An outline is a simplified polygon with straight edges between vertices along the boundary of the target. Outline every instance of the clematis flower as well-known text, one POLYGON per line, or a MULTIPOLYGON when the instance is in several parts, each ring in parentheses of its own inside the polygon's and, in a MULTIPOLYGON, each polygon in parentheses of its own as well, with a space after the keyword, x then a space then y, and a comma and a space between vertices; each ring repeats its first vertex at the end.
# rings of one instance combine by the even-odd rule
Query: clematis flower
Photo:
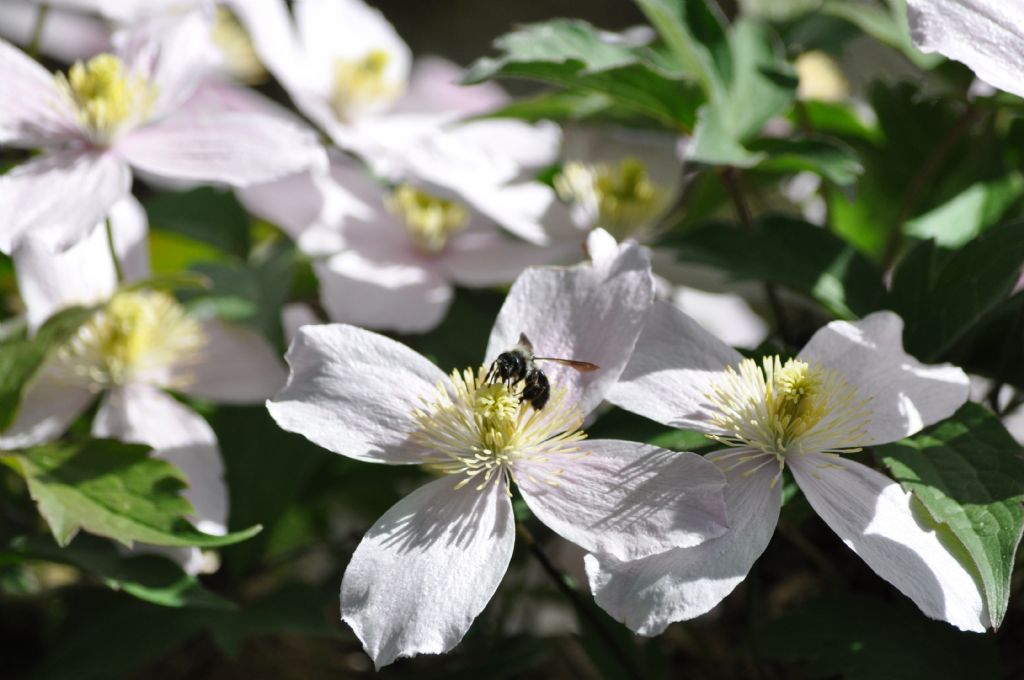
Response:
MULTIPOLYGON (((102 20, 52 6, 47 13, 38 46, 40 53, 68 62, 87 58, 110 49, 110 37, 108 28, 102 20)), ((31 43, 40 8, 40 4, 29 0, 8 0, 0 5, 0 37, 25 47, 31 43)))
MULTIPOLYGON (((207 533, 224 534, 228 520, 228 493, 223 478, 224 470, 215 434, 203 418, 171 397, 168 390, 219 403, 238 404, 260 403, 284 384, 285 371, 275 350, 255 331, 216 320, 192 317, 171 295, 161 291, 130 287, 119 289, 104 229, 99 227, 81 243, 60 254, 29 238, 14 253, 15 270, 32 332, 56 312, 74 305, 97 306, 96 311, 65 344, 54 350, 24 395, 12 427, 0 433, 0 450, 22 449, 56 439, 99 397, 101 401, 91 428, 94 436, 150 445, 155 455, 179 467, 189 483, 183 495, 193 504, 197 528, 207 533)), ((132 197, 118 202, 108 218, 126 282, 148 278, 145 213, 132 197)), ((191 571, 203 563, 198 550, 171 552, 191 571)))
POLYGON ((901 349, 902 319, 890 312, 878 312, 854 323, 837 320, 820 329, 795 359, 745 359, 670 305, 658 304, 652 311, 632 359, 609 398, 615 404, 665 424, 703 432, 727 448, 706 456, 721 468, 728 480, 725 492, 730 531, 695 548, 677 549, 636 561, 591 554, 585 561, 596 602, 632 629, 644 635, 657 635, 671 622, 693 618, 710 610, 742 581, 771 538, 780 514, 782 470, 788 468, 811 506, 832 530, 880 576, 912 600, 926 615, 965 630, 982 631, 990 624, 979 586, 929 518, 919 513, 910 494, 890 478, 845 456, 866 447, 898 440, 954 413, 967 399, 968 379, 961 370, 949 365, 923 365, 901 349))
POLYGON ((387 189, 351 163, 339 159, 332 163, 330 178, 302 175, 238 193, 248 210, 280 225, 293 237, 304 252, 315 260, 314 268, 320 282, 320 300, 332 320, 374 329, 424 333, 436 327, 444 318, 453 298, 454 284, 476 287, 510 283, 527 266, 555 261, 579 250, 577 246, 544 248, 510 238, 491 219, 445 188, 423 182, 406 182, 387 189))
POLYGON ((324 153, 311 133, 277 118, 246 113, 211 113, 207 115, 175 115, 207 71, 209 25, 197 12, 145 24, 117 37, 115 54, 101 54, 54 77, 13 46, 0 41, 0 77, 7 85, 0 108, 0 144, 43 149, 43 153, 0 177, 0 252, 11 252, 27 234, 55 249, 66 248, 83 238, 130 189, 133 168, 148 175, 175 180, 223 183, 239 186, 268 180, 325 163, 324 153))
POLYGON ((671 452, 632 442, 586 439, 580 428, 625 366, 654 295, 648 260, 634 243, 620 247, 603 231, 589 239, 593 261, 573 268, 528 269, 513 286, 493 328, 482 367, 444 373, 424 357, 383 336, 347 325, 307 326, 301 328, 286 357, 292 369, 287 386, 267 406, 279 425, 335 452, 367 462, 426 465, 440 475, 395 505, 367 532, 348 565, 341 588, 341 611, 379 668, 402 656, 444 652, 455 646, 494 593, 510 561, 515 531, 509 495, 513 481, 534 515, 566 539, 592 550, 628 559, 682 545, 694 545, 722 533, 721 475, 713 465, 693 454, 671 452), (527 333, 541 353, 596 361, 601 370, 583 374, 550 364, 551 399, 541 411, 519 398, 520 387, 487 380, 488 362, 517 343, 520 333, 527 333))
POLYGON ((1019 3, 1002 0, 908 0, 908 18, 914 45, 925 52, 936 52, 966 65, 983 81, 992 86, 1020 96, 1024 96, 1024 47, 1021 43, 1019 28, 1024 20, 1024 10, 1019 3))

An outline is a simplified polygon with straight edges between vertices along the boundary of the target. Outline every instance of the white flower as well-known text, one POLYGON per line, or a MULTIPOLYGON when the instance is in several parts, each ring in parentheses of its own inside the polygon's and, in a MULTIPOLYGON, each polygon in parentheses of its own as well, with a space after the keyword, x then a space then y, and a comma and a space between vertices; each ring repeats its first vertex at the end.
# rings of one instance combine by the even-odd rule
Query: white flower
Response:
MULTIPOLYGON (((102 400, 92 426, 93 435, 153 446, 155 455, 176 465, 189 481, 184 495, 193 505, 198 528, 208 533, 225 533, 229 500, 215 434, 205 420, 164 392, 170 390, 220 403, 249 404, 262 402, 284 383, 285 373, 277 354, 257 332, 214 320, 193 318, 167 293, 142 289, 119 290, 104 228, 97 228, 88 238, 63 253, 53 253, 33 239, 26 239, 14 254, 16 274, 33 333, 51 315, 72 305, 99 306, 91 318, 62 346, 55 350, 27 389, 12 427, 0 433, 0 451, 24 448, 56 439, 101 395, 102 400)), ((147 227, 142 207, 130 196, 116 204, 109 218, 126 281, 142 280, 149 275, 145 236, 147 227)), ((194 554, 177 555, 197 564, 194 554)))
MULTIPOLYGON (((52 6, 48 11, 38 46, 41 53, 66 62, 85 59, 110 49, 110 31, 102 20, 52 6)), ((7 0, 0 4, 0 36, 18 45, 26 46, 31 43, 40 8, 40 4, 29 0, 7 0)))
POLYGON ((967 65, 980 79, 993 86, 1019 96, 1024 96, 1024 45, 1019 27, 1024 26, 1024 5, 1014 0, 908 0, 908 18, 914 44, 924 52, 936 52, 967 65))
POLYGON ((634 243, 621 248, 603 231, 590 238, 593 264, 526 271, 514 285, 492 331, 483 366, 445 374, 424 357, 387 338, 346 325, 301 327, 287 357, 292 371, 286 388, 267 405, 277 424, 337 453, 368 462, 429 465, 440 475, 395 505, 367 532, 347 568, 341 591, 341 612, 379 668, 404 655, 445 652, 455 646, 494 593, 510 561, 515 531, 509 492, 513 480, 535 516, 568 540, 592 550, 628 559, 702 541, 721 534, 720 472, 700 457, 629 442, 585 439, 580 429, 586 415, 599 404, 627 362, 653 297, 649 261, 634 243), (516 344, 520 333, 528 334, 538 352, 596 362, 601 370, 585 374, 547 363, 553 396, 541 412, 520 401, 516 388, 486 381, 487 363, 516 344))
POLYGON ((578 251, 578 246, 544 248, 509 238, 493 221, 445 187, 422 183, 402 183, 389 190, 350 163, 340 159, 333 161, 329 178, 305 174, 238 192, 247 209, 286 228, 304 252, 315 259, 322 303, 332 320, 373 329, 423 333, 436 327, 444 318, 453 297, 454 284, 476 287, 510 283, 526 266, 551 262, 578 251))
POLYGON ((116 54, 101 54, 54 77, 13 46, 0 41, 0 78, 6 85, 0 108, 0 144, 43 149, 42 154, 0 177, 0 252, 11 252, 27 233, 57 249, 68 247, 84 237, 130 189, 133 168, 154 176, 187 181, 220 182, 240 186, 269 180, 325 162, 323 151, 309 132, 276 118, 246 113, 183 114, 178 112, 207 71, 209 26, 201 15, 194 13, 148 23, 118 36, 116 54))
POLYGON ((654 308, 620 384, 609 394, 611 402, 665 424, 702 431, 728 447, 708 456, 726 473, 729 533, 695 548, 678 550, 631 562, 603 556, 587 556, 587 570, 597 603, 632 629, 646 635, 658 634, 672 621, 689 619, 709 611, 741 582, 774 533, 781 504, 780 474, 787 465, 811 506, 842 540, 876 572, 912 600, 927 616, 948 622, 964 630, 982 631, 990 624, 981 593, 970 572, 948 548, 932 521, 917 510, 911 495, 886 476, 843 456, 863 447, 895 441, 950 415, 967 399, 968 377, 951 365, 924 366, 901 349, 902 319, 890 312, 877 312, 856 323, 833 322, 818 331, 795 359, 745 359, 670 305, 660 304, 654 308))

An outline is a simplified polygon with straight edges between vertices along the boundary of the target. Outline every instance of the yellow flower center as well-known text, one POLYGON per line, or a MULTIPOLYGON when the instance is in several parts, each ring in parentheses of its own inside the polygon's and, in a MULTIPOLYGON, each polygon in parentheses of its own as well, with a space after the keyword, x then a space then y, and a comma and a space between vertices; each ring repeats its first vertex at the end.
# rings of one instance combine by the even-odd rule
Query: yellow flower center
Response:
POLYGON ((200 326, 171 295, 157 291, 131 291, 116 294, 104 307, 95 313, 57 353, 58 364, 71 379, 97 389, 134 381, 155 382, 168 387, 179 387, 189 379, 184 374, 170 375, 170 368, 193 362, 206 341, 200 326))
POLYGON ((817 100, 829 102, 840 102, 846 100, 849 95, 849 84, 835 60, 826 53, 814 50, 801 54, 794 60, 794 66, 799 80, 797 95, 801 100, 817 100))
POLYGON ((436 254, 443 250, 452 236, 466 228, 469 221, 469 214, 467 208, 458 202, 439 198, 409 185, 401 185, 393 193, 388 204, 391 211, 402 219, 414 245, 418 250, 430 254, 436 254))
POLYGON ((787 455, 819 452, 838 454, 860 450, 853 445, 862 439, 871 414, 867 399, 859 399, 856 391, 840 373, 797 359, 789 359, 784 364, 778 356, 763 358, 760 366, 752 359, 743 359, 737 369, 730 367, 707 395, 711 408, 710 424, 723 433, 708 436, 722 443, 773 455, 781 467, 787 455))
POLYGON ((55 75, 58 88, 72 101, 83 124, 90 130, 97 141, 107 141, 124 124, 133 120, 138 121, 147 116, 155 97, 155 92, 144 78, 126 73, 124 64, 119 58, 110 54, 101 54, 84 63, 80 61, 73 65, 66 76, 61 73, 55 75))
POLYGON ((400 93, 400 87, 386 80, 386 71, 392 57, 384 50, 377 49, 371 51, 361 58, 352 60, 338 59, 334 65, 334 87, 332 105, 339 119, 348 121, 367 111, 389 105, 400 93))
POLYGON ((222 6, 217 8, 216 18, 211 34, 213 42, 223 55, 228 69, 235 78, 248 84, 259 84, 266 80, 268 74, 253 45, 251 38, 234 13, 222 6))
POLYGON ((627 157, 616 167, 606 164, 586 164, 578 162, 567 163, 554 181, 555 189, 562 200, 579 206, 601 227, 605 228, 619 238, 635 237, 663 212, 667 205, 668 191, 652 182, 645 166, 637 158, 627 157))
POLYGON ((413 440, 438 454, 429 467, 442 473, 464 476, 455 487, 459 488, 473 481, 478 483, 477 489, 482 490, 493 480, 502 480, 507 486, 513 477, 517 462, 537 463, 529 468, 531 477, 555 484, 563 469, 558 466, 558 456, 580 454, 577 443, 587 437, 581 429, 583 418, 574 405, 568 403, 565 389, 556 389, 543 411, 536 411, 528 402, 520 402, 521 383, 512 386, 487 382, 487 368, 453 371, 448 382, 439 383, 432 394, 422 399, 422 407, 413 412, 418 427, 413 440))

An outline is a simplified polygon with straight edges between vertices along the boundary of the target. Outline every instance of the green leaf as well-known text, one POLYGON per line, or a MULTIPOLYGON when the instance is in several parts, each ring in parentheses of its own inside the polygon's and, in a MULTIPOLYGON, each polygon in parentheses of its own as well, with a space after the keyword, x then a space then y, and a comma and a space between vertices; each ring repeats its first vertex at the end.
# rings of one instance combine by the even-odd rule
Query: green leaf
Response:
POLYGON ((157 229, 187 237, 206 244, 216 249, 243 259, 248 255, 250 245, 249 232, 249 217, 232 192, 213 188, 200 188, 188 192, 160 194, 144 203, 150 224, 157 229))
POLYGON ((805 171, 812 172, 840 186, 852 185, 864 170, 853 149, 840 141, 830 138, 818 136, 785 138, 767 138, 756 141, 747 146, 752 150, 765 153, 769 156, 755 167, 760 171, 794 174, 805 171))
POLYGON ((907 439, 876 448, 875 455, 901 484, 918 498, 934 519, 948 526, 970 555, 983 583, 985 596, 993 626, 998 627, 1006 612, 1014 560, 1024 527, 1024 461, 1021 457, 1022 448, 1006 430, 998 418, 981 405, 968 402, 952 417, 907 439))
POLYGON ((673 249, 679 261, 712 265, 737 279, 767 281, 785 286, 816 301, 838 318, 853 319, 886 306, 886 294, 879 270, 860 253, 821 227, 793 218, 769 217, 758 220, 752 233, 745 234, 723 224, 713 224, 675 238, 664 244, 673 249))
POLYGON ((33 338, 0 343, 0 432, 9 427, 14 421, 24 391, 49 354, 70 338, 93 313, 92 308, 74 307, 62 311, 55 315, 42 326, 33 338))
POLYGON ((989 637, 959 632, 947 624, 927 619, 906 604, 893 605, 862 595, 827 596, 813 600, 759 628, 755 636, 758 652, 767 658, 799 664, 798 678, 842 678, 846 680, 969 680, 998 677, 995 648, 989 637))
POLYGON ((1008 297, 1019 277, 1024 256, 1024 222, 1015 222, 992 228, 954 253, 940 251, 930 242, 921 243, 901 261, 894 274, 892 285, 892 308, 905 319, 904 344, 909 352, 926 361, 935 360, 984 317, 1008 297))
POLYGON ((464 80, 467 85, 498 77, 514 77, 538 80, 576 91, 596 92, 610 97, 621 107, 647 116, 675 129, 693 127, 696 109, 704 99, 698 85, 680 76, 673 76, 625 45, 610 42, 588 23, 575 20, 557 19, 544 23, 527 25, 498 39, 495 44, 503 53, 499 58, 482 58, 471 66, 464 80))
POLYGON ((957 249, 997 222, 1024 193, 1024 176, 1016 172, 998 179, 976 182, 951 199, 928 212, 904 224, 904 234, 923 239, 934 239, 939 246, 957 249))
POLYGON ((121 556, 110 542, 90 536, 81 536, 72 544, 62 548, 47 539, 36 537, 22 537, 12 542, 12 549, 21 558, 63 563, 77 568, 99 579, 112 590, 121 591, 145 601, 165 607, 197 607, 219 609, 233 609, 235 604, 203 588, 195 577, 187 574, 174 562, 156 555, 121 556))
POLYGON ((55 444, 28 449, 19 455, 6 456, 0 459, 24 478, 33 497, 59 545, 66 546, 80 529, 116 540, 130 547, 136 541, 154 545, 212 547, 227 545, 247 539, 260 531, 259 526, 221 536, 213 536, 198 531, 184 518, 194 510, 180 492, 186 485, 185 477, 173 465, 151 457, 149 447, 106 440, 91 440, 81 444, 55 444))
MULTIPOLYGON (((872 143, 880 141, 880 133, 877 127, 867 124, 849 104, 843 103, 813 100, 801 102, 804 119, 808 127, 816 132, 833 135, 846 139, 855 139, 872 143)), ((793 122, 800 123, 799 119, 793 122)))
POLYGON ((724 89, 732 75, 732 60, 725 20, 717 6, 707 0, 636 0, 637 4, 657 30, 674 57, 677 65, 684 73, 696 78, 700 82, 707 96, 711 98, 724 89))
POLYGON ((821 11, 846 20, 877 40, 898 50, 915 65, 923 69, 931 69, 943 61, 943 57, 938 54, 927 54, 920 51, 914 46, 910 35, 907 17, 906 0, 889 0, 889 10, 862 3, 852 3, 845 0, 826 0, 821 7, 821 11))

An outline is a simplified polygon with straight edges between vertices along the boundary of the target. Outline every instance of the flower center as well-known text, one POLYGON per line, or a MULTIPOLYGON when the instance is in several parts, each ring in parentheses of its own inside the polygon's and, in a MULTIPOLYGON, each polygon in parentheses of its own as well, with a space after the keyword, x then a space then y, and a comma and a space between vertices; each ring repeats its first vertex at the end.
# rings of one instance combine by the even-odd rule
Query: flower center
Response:
POLYGON ((859 399, 856 391, 840 373, 797 359, 789 359, 784 364, 778 356, 763 358, 760 366, 752 359, 743 359, 737 369, 728 366, 725 374, 706 395, 711 407, 710 424, 723 432, 709 437, 729 446, 757 450, 756 454, 740 461, 771 453, 782 468, 786 456, 813 452, 838 454, 859 451, 854 442, 861 441, 871 415, 867 399, 859 399))
POLYGON ((251 38, 234 13, 226 7, 217 7, 215 22, 211 34, 211 38, 224 57, 227 67, 231 74, 239 80, 248 84, 258 84, 267 79, 267 72, 254 47, 251 38))
POLYGON ((155 91, 142 77, 126 73, 124 64, 119 58, 110 54, 101 54, 84 63, 80 61, 73 65, 66 76, 61 73, 55 75, 57 86, 74 104, 80 120, 98 142, 107 142, 124 123, 144 118, 148 113, 155 98, 155 91))
POLYGON ((586 164, 578 162, 567 163, 554 181, 555 189, 562 200, 580 207, 590 219, 620 238, 635 236, 665 209, 669 193, 652 182, 645 166, 637 158, 627 157, 616 167, 606 164, 586 164))
POLYGON ((401 89, 393 83, 387 82, 385 76, 391 57, 386 51, 378 49, 371 51, 361 58, 352 60, 337 59, 334 65, 334 86, 332 105, 339 118, 349 120, 369 110, 387 105, 396 98, 401 89))
POLYGON ((443 473, 463 476, 456 489, 476 480, 481 491, 493 480, 501 479, 507 486, 514 473, 516 464, 521 462, 538 463, 530 468, 529 474, 554 484, 563 469, 545 464, 560 455, 579 454, 577 443, 587 437, 580 428, 584 419, 575 407, 568 403, 565 389, 556 389, 543 411, 537 411, 527 402, 520 402, 521 383, 510 385, 487 382, 487 368, 453 371, 447 384, 439 383, 432 394, 422 399, 422 407, 415 410, 413 416, 419 427, 413 437, 416 442, 438 454, 430 467, 443 473))
POLYGON ((465 229, 469 220, 468 209, 460 203, 439 198, 409 185, 401 185, 393 193, 388 203, 390 210, 402 219, 415 247, 422 252, 432 254, 440 253, 453 235, 465 229))
POLYGON ((116 294, 104 307, 95 313, 57 353, 58 366, 71 380, 101 389, 134 381, 155 382, 167 387, 179 387, 188 382, 188 376, 170 376, 171 367, 192 362, 207 341, 199 325, 171 295, 156 291, 130 291, 116 294))

